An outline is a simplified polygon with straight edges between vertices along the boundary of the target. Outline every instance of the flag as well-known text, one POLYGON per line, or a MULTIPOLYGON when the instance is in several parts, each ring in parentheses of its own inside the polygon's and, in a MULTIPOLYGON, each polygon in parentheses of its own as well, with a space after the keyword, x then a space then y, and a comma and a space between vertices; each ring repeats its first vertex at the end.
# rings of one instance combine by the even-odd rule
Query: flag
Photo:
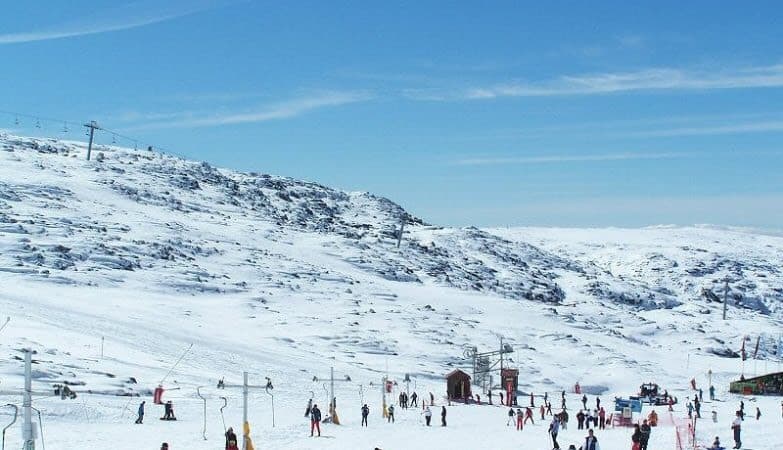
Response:
POLYGON ((756 345, 754 351, 753 358, 756 359, 758 354, 760 342, 760 336, 758 336, 757 339, 756 345))

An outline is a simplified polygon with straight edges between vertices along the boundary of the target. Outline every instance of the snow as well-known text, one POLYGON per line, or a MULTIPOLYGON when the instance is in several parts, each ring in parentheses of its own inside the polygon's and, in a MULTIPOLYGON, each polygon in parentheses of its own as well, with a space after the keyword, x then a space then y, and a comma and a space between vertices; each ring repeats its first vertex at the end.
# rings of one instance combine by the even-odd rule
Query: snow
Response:
MULTIPOLYGON (((454 405, 448 408, 448 428, 439 427, 439 408, 445 401, 443 375, 456 367, 471 367, 463 358, 464 346, 473 345, 484 351, 497 348, 500 336, 516 349, 507 362, 520 368, 520 390, 549 396, 557 407, 561 390, 570 390, 574 383, 606 389, 602 401, 635 393, 641 383, 654 380, 680 398, 693 395, 687 384, 693 376, 706 391, 708 369, 722 402, 706 403, 697 429, 700 442, 707 445, 717 433, 730 446, 730 421, 741 397, 726 392, 742 368, 739 359, 716 356, 710 349, 738 350, 743 336, 763 334, 771 339, 758 361, 746 361, 745 374, 780 369, 773 338, 781 334, 783 237, 747 230, 706 227, 583 230, 569 229, 451 229, 429 225, 388 200, 365 193, 344 193, 313 183, 266 175, 244 174, 154 153, 107 147, 94 150, 95 161, 85 162, 84 144, 5 135, 0 140, 0 315, 12 317, 0 345, 0 388, 17 391, 22 385, 21 348, 37 350, 35 390, 49 390, 54 383, 69 382, 80 392, 76 400, 40 397, 33 404, 42 411, 45 443, 51 448, 157 449, 164 440, 174 449, 222 448, 221 396, 226 397, 225 424, 241 430, 241 391, 216 389, 218 378, 236 384, 247 370, 252 384, 274 383, 275 424, 272 428, 271 398, 261 390, 250 393, 250 419, 256 448, 282 449, 439 448, 549 448, 546 426, 538 423, 520 432, 506 426, 506 409, 498 406, 454 405), (380 382, 386 371, 402 388, 404 374, 410 373, 420 396, 437 395, 432 428, 424 427, 420 410, 397 410, 397 423, 386 424, 380 415, 380 382), (342 426, 324 425, 322 438, 310 438, 303 410, 311 394, 324 412, 327 401, 323 380, 332 365, 339 379, 349 375, 352 381, 335 383, 342 426), (179 420, 175 423, 156 420, 162 409, 151 404, 151 391, 190 344, 194 346, 165 382, 179 420), (729 321, 719 320, 722 307, 707 291, 722 299, 724 278, 730 279, 729 321), (147 399, 148 413, 144 426, 132 424, 140 399, 147 399), (198 385, 207 400, 207 441, 202 438, 202 404, 195 391, 198 385), (362 399, 372 407, 369 428, 358 427, 362 399), (401 249, 396 248, 396 231, 403 216, 408 222, 401 249), (708 418, 713 406, 719 414, 717 425, 708 418)), ((745 398, 746 409, 762 408, 762 420, 747 420, 743 439, 748 448, 771 449, 782 446, 780 398, 745 398)), ((630 430, 619 428, 597 432, 603 449, 630 448, 630 430)), ((650 449, 674 449, 674 428, 666 423, 654 431, 650 449)), ((573 418, 561 436, 563 447, 584 439, 573 418)), ((19 421, 6 434, 9 448, 22 445, 19 421)), ((3 403, 20 403, 20 396, 3 395, 3 403)), ((569 394, 568 406, 575 409, 579 397, 569 394)), ((684 416, 682 402, 673 414, 684 416)))

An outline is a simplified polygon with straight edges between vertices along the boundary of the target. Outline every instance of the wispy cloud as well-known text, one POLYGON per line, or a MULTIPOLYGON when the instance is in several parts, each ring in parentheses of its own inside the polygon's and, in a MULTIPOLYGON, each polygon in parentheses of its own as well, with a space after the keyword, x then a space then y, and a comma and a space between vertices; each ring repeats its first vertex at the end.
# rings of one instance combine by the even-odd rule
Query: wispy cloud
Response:
POLYGON ((695 136, 722 135, 731 134, 766 133, 770 133, 783 132, 783 121, 760 121, 762 122, 737 123, 722 125, 714 125, 687 127, 678 127, 665 129, 649 130, 621 133, 618 135, 626 137, 662 137, 695 136))
POLYGON ((407 97, 420 100, 438 100, 442 101, 491 99, 507 97, 528 97, 594 95, 633 91, 656 90, 700 90, 783 87, 783 64, 749 67, 727 70, 689 70, 670 68, 656 68, 630 72, 624 72, 572 75, 537 82, 517 81, 481 87, 474 87, 455 91, 439 89, 411 89, 404 92, 407 97))
POLYGON ((664 152, 650 153, 622 152, 620 153, 584 154, 562 155, 546 155, 511 157, 493 157, 467 158, 458 160, 453 164, 464 166, 487 166, 502 165, 525 164, 543 164, 585 162, 640 160, 670 159, 689 158, 701 156, 704 154, 691 152, 664 152))
POLYGON ((13 44, 59 39, 131 29, 166 21, 236 2, 229 0, 196 0, 185 2, 154 2, 147 0, 134 2, 90 15, 83 19, 50 26, 35 30, 21 32, 0 34, 0 45, 13 44))
MULTIPOLYGON (((373 95, 367 92, 360 92, 330 91, 297 98, 242 111, 233 111, 216 114, 208 114, 193 112, 169 113, 156 113, 146 116, 151 122, 123 127, 126 131, 135 130, 166 129, 173 128, 194 128, 264 122, 296 117, 320 109, 367 101, 373 99, 373 95)), ((136 115, 139 120, 146 117, 143 115, 136 115)))

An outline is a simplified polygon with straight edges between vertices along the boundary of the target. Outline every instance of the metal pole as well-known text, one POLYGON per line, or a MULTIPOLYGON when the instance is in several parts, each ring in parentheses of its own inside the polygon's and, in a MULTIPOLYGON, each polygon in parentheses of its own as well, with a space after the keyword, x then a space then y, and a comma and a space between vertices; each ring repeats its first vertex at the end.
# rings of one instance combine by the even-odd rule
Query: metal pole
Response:
POLYGON ((401 245, 401 242, 403 235, 405 223, 405 221, 403 218, 401 221, 400 227, 397 244, 397 248, 399 249, 401 245))
POLYGON ((35 450, 35 444, 33 434, 33 427, 31 418, 32 388, 32 376, 31 372, 32 358, 32 351, 28 349, 25 349, 25 387, 23 397, 23 440, 24 438, 23 450, 35 450))
POLYGON ((206 433, 206 399, 200 392, 201 386, 197 387, 197 394, 203 401, 203 424, 202 435, 204 440, 207 440, 206 433))
POLYGON ((104 345, 105 337, 102 336, 101 339, 101 359, 105 358, 104 357, 104 345))
POLYGON ((248 420, 248 396, 249 392, 248 385, 248 372, 244 372, 243 375, 244 379, 243 384, 243 450, 247 450, 247 437, 244 433, 244 427, 248 420))
POLYGON ((335 408, 334 385, 334 370, 333 365, 330 370, 330 414, 333 418, 335 412, 335 408))
POLYGON ((726 278, 725 281, 724 295, 723 316, 723 320, 726 320, 727 312, 728 292, 728 278, 726 278))
POLYGON ((87 160, 90 161, 91 157, 91 153, 94 137, 94 132, 96 128, 99 128, 96 122, 92 120, 89 124, 85 124, 84 126, 90 129, 89 141, 88 148, 87 156, 87 160))

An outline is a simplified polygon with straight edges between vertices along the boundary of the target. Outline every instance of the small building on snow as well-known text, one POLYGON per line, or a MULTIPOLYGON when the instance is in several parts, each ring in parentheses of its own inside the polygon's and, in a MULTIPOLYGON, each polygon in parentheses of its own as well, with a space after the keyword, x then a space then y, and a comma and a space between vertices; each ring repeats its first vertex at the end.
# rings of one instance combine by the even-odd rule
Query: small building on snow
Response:
POLYGON ((471 376, 459 369, 456 369, 446 375, 448 397, 453 400, 467 399, 472 396, 471 389, 471 376))

